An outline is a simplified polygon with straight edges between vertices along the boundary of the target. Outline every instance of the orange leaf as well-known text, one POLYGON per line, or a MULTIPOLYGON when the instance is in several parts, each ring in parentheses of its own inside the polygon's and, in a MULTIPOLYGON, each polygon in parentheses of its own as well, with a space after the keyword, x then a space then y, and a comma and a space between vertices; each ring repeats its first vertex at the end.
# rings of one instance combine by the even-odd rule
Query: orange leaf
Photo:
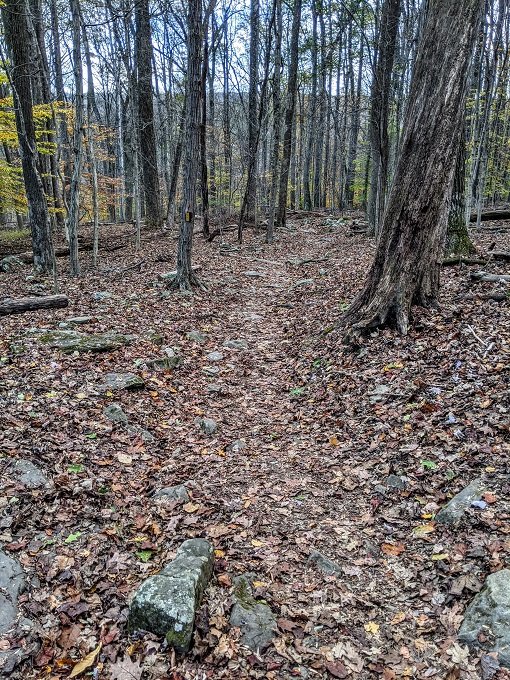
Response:
POLYGON ((340 442, 339 441, 335 435, 329 437, 329 443, 333 446, 338 446, 340 442))
POLYGON ((94 664, 95 660, 101 649, 103 643, 100 643, 97 648, 90 653, 75 665, 69 677, 70 678, 76 677, 86 670, 94 664))
POLYGON ((392 555, 396 556, 400 554, 406 550, 402 542, 397 543, 399 544, 393 545, 395 544, 386 543, 382 544, 382 552, 387 555, 392 555))

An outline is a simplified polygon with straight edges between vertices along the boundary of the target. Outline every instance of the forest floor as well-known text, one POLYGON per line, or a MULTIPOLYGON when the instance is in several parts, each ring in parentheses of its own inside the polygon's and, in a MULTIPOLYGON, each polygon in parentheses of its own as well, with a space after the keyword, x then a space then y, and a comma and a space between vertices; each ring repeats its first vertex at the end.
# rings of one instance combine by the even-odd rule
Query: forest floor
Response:
MULTIPOLYGON (((68 279, 66 261, 58 259, 60 292, 69 295, 70 308, 6 317, 1 320, 0 407, 0 468, 7 458, 30 459, 53 482, 53 488, 31 490, 15 484, 0 485, 0 546, 21 562, 32 584, 21 600, 25 615, 35 621, 39 652, 10 677, 67 678, 74 664, 102 644, 93 675, 94 679, 309 678, 482 678, 482 661, 455 638, 465 609, 488 575, 510 563, 509 430, 510 302, 486 301, 478 295, 500 289, 498 284, 470 282, 470 272, 478 267, 454 266, 443 269, 441 307, 437 311, 415 310, 412 329, 406 338, 389 331, 373 333, 356 354, 344 346, 335 324, 364 280, 375 242, 351 231, 350 222, 315 214, 294 215, 273 246, 249 230, 241 248, 232 233, 209 244, 197 238, 193 260, 209 289, 192 295, 167 291, 157 276, 174 268, 175 236, 156 234, 137 256, 129 249, 101 253, 98 269, 90 269, 90 252, 82 255, 83 277, 68 279), (167 564, 184 538, 210 538, 216 551, 215 574, 205 594, 192 652, 176 657, 155 636, 129 637, 126 627, 129 597, 144 579, 167 564), (279 621, 277 638, 259 657, 241 645, 239 631, 228 624, 233 578, 248 571, 258 577, 256 596, 268 603, 279 621), (90 333, 113 330, 137 336, 130 345, 110 353, 67 355, 38 341, 35 329, 57 329, 67 318, 86 315, 94 319, 79 329, 90 333), (453 495, 482 474, 487 480, 486 509, 470 508, 459 525, 443 526, 433 522, 434 514, 453 495), (143 390, 102 391, 105 373, 134 372, 146 381, 143 390), (102 413, 111 403, 119 403, 131 422, 155 436, 152 444, 112 423, 102 413), (155 490, 186 482, 192 498, 186 505, 155 503, 155 490), (183 365, 172 371, 152 371, 150 361, 163 355, 159 341, 183 355, 183 365), (329 577, 307 562, 315 549, 340 566, 341 574, 329 577), (219 423, 215 435, 203 435, 194 421, 202 415, 219 423), (227 349, 223 342, 244 338, 247 350, 227 349), (203 346, 186 337, 195 329, 207 338, 203 346), (206 355, 215 350, 224 356, 214 363, 206 355), (391 486, 390 474, 400 477, 401 489, 391 486), (141 271, 123 269, 142 259, 141 271), (96 292, 111 292, 111 298, 93 299, 96 292), (238 439, 246 443, 244 450, 229 446, 238 439)), ((0 275, 0 299, 53 291, 49 278, 27 278, 29 267, 0 275)), ((508 232, 484 229, 474 237, 479 253, 508 246, 508 232)), ((494 273, 509 273, 505 263, 492 262, 485 268, 494 273)), ((487 678, 510 677, 490 663, 487 678)), ((107 227, 108 240, 116 240, 114 227, 107 227)))

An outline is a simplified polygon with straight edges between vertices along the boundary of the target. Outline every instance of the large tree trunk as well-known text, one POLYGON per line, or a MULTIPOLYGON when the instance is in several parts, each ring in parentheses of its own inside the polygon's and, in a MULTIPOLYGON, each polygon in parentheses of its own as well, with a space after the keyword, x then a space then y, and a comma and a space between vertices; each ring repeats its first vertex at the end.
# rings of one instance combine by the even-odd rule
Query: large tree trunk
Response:
POLYGON ((248 218, 254 221, 256 220, 256 200, 257 186, 256 159, 259 133, 258 118, 258 108, 257 104, 258 100, 257 92, 258 88, 258 63, 259 41, 259 0, 251 0, 250 15, 250 39, 249 72, 248 115, 248 160, 247 164, 248 170, 247 176, 246 199, 246 211, 248 218))
POLYGON ((468 73, 481 13, 486 0, 436 0, 430 4, 413 76, 397 166, 383 222, 377 251, 364 288, 352 304, 344 319, 350 328, 347 340, 376 327, 390 324, 403 334, 407 334, 411 304, 434 305, 438 294, 440 266, 455 167, 461 135, 468 82, 468 73))
POLYGON ((385 0, 382 9, 380 26, 377 44, 377 53, 374 68, 371 96, 371 104, 369 126, 372 162, 372 170, 368 208, 367 211, 371 234, 378 234, 380 225, 382 221, 386 196, 389 161, 389 142, 388 127, 389 117, 391 76, 393 67, 396 45, 396 40, 401 4, 401 0, 385 0))
POLYGON ((142 164, 142 172, 146 220, 147 225, 152 228, 156 228, 161 225, 162 219, 157 160, 154 121, 152 79, 152 50, 149 5, 148 0, 139 0, 135 5, 136 27, 136 38, 135 42, 137 78, 138 134, 142 164))
POLYGON ((188 6, 187 29, 187 76, 185 101, 186 109, 185 122, 186 134, 183 179, 183 191, 182 214, 177 254, 177 273, 172 282, 172 286, 184 290, 188 290, 200 283, 192 268, 191 260, 196 203, 196 193, 200 154, 199 149, 200 108, 201 94, 202 22, 202 0, 190 0, 188 6))
POLYGON ((16 125, 19 141, 24 181, 29 210, 29 216, 34 256, 34 269, 45 272, 53 270, 54 260, 50 218, 39 167, 33 115, 33 104, 30 65, 30 45, 28 23, 29 10, 26 0, 5 0, 1 8, 2 21, 4 26, 5 39, 11 56, 11 70, 10 79, 13 91, 16 125))
POLYGON ((293 13, 290 48, 290 58, 285 116, 285 123, 279 187, 278 208, 275 227, 280 228, 285 225, 285 221, 291 153, 292 147, 292 137, 297 87, 297 78, 299 51, 299 35, 301 16, 301 0, 295 0, 293 9, 293 13))
POLYGON ((467 135, 466 125, 464 123, 463 130, 464 132, 462 136, 455 168, 452 197, 448 219, 447 232, 444 252, 446 256, 453 254, 462 255, 469 255, 475 253, 476 249, 473 244, 469 236, 466 218, 466 210, 465 191, 466 187, 467 135))

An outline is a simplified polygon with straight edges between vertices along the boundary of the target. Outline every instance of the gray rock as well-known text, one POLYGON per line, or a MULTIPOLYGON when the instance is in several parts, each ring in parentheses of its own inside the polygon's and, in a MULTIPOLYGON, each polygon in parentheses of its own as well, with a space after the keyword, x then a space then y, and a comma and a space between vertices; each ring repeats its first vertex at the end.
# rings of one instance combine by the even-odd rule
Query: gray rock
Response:
POLYGON ((314 279, 304 279, 298 281, 291 286, 290 286, 289 290, 290 290, 306 285, 310 285, 314 283, 314 279))
POLYGON ((388 476, 386 482, 387 486, 401 490, 405 490, 407 488, 407 484, 406 480, 399 476, 392 474, 388 476))
POLYGON ((133 425, 127 425, 125 429, 129 434, 134 435, 141 436, 142 440, 146 443, 153 443, 157 440, 152 434, 143 428, 139 426, 133 425))
POLYGON ((31 461, 22 459, 13 459, 9 461, 7 471, 8 475, 12 476, 17 482, 31 489, 35 489, 41 487, 47 487, 50 483, 46 476, 31 461))
POLYGON ((101 301, 107 299, 112 298, 112 293, 108 292, 95 292, 93 295, 93 300, 96 301, 101 301))
POLYGON ((0 260, 0 270, 4 272, 10 272, 13 268, 17 266, 21 267, 25 266, 23 262, 18 258, 12 255, 9 255, 0 260))
POLYGON ((77 325, 81 325, 89 323, 95 320, 96 317, 90 316, 82 316, 78 317, 74 317, 67 319, 67 323, 77 325))
POLYGON ((253 598, 251 583, 245 576, 234 578, 235 590, 234 595, 235 603, 231 611, 230 620, 230 625, 239 628, 242 634, 241 642, 253 651, 257 652, 267 646, 275 636, 276 624, 276 619, 271 609, 268 605, 253 598))
POLYGON ((220 368, 216 366, 204 366, 202 370, 205 374, 210 376, 213 377, 219 374, 220 372, 220 368))
POLYGON ((207 435, 212 435, 217 431, 218 427, 217 423, 213 420, 208 418, 204 418, 196 417, 194 423, 199 426, 202 431, 207 435))
POLYGON ((178 367, 182 364, 182 357, 175 352, 171 347, 167 347, 163 350, 166 356, 159 358, 150 361, 150 365, 157 369, 164 370, 172 370, 178 367))
POLYGON ((154 499, 163 499, 171 501, 176 501, 180 503, 186 503, 190 501, 190 497, 188 492, 185 486, 182 484, 176 486, 164 488, 157 491, 154 495, 154 499))
POLYGON ((230 453, 230 452, 237 453, 245 449, 247 445, 246 446, 246 441, 238 439, 240 440, 236 440, 229 445, 227 447, 226 451, 230 453))
POLYGON ((459 634, 459 640, 473 647, 482 649, 488 652, 497 652, 499 663, 506 668, 510 668, 510 569, 503 569, 488 576, 481 592, 476 595, 466 610, 459 634), (482 643, 479 639, 479 632, 485 633, 486 641, 482 643))
MULTIPOLYGON (((21 566, 17 561, 0 551, 0 638, 4 638, 8 632, 16 626, 19 614, 18 603, 18 597, 26 589, 26 580, 21 566)), ((4 672, 8 666, 12 670, 13 665, 17 663, 16 654, 16 650, 8 650, 0 653, 0 677, 7 677, 4 672)))
POLYGON ((369 399, 371 403, 376 403, 382 401, 388 394, 391 391, 389 386, 385 385, 377 385, 373 391, 369 393, 369 399))
POLYGON ((103 413, 106 418, 112 422, 118 423, 122 424, 127 425, 128 419, 126 415, 119 404, 113 403, 104 409, 103 413))
POLYGON ((230 340, 226 340, 223 344, 223 346, 230 349, 241 350, 246 350, 249 346, 246 340, 242 339, 234 339, 230 340))
POLYGON ((129 373, 124 374, 120 373, 111 373, 105 375, 105 382, 100 387, 104 390, 112 390, 133 389, 142 388, 145 384, 143 379, 135 374, 129 373))
POLYGON ((329 559, 321 553, 319 551, 313 550, 310 554, 307 562, 307 566, 313 565, 318 569, 324 573, 328 575, 339 575, 343 573, 341 567, 337 564, 329 559))
POLYGON ((436 522, 444 524, 455 524, 462 518, 465 512, 471 505, 472 501, 479 501, 481 497, 486 489, 485 485, 482 479, 475 479, 467 487, 453 497, 437 514, 435 518, 436 522))
POLYGON ((223 392, 223 388, 219 385, 215 384, 211 384, 207 386, 207 392, 211 393, 220 394, 223 392))
POLYGON ((220 361, 224 358, 222 353, 218 351, 209 352, 206 356, 209 361, 214 361, 212 362, 220 361))
POLYGON ((129 617, 129 627, 131 631, 142 629, 158 635, 165 635, 168 643, 181 653, 187 652, 192 642, 194 619, 206 586, 212 574, 214 555, 213 547, 207 540, 198 538, 185 541, 178 550, 174 560, 158 574, 149 578, 140 586, 131 603, 129 617))
POLYGON ((250 271, 243 272, 243 275, 251 278, 262 278, 266 277, 266 274, 258 271, 248 270, 250 271))
POLYGON ((206 338, 200 331, 196 330, 192 330, 186 334, 187 339, 191 340, 200 344, 205 344, 206 340, 206 338))
POLYGON ((114 332, 94 335, 80 332, 75 330, 56 330, 43 333, 40 336, 40 341, 58 349, 65 353, 82 352, 99 352, 112 351, 117 349, 123 345, 129 344, 135 337, 131 335, 125 335, 114 332))

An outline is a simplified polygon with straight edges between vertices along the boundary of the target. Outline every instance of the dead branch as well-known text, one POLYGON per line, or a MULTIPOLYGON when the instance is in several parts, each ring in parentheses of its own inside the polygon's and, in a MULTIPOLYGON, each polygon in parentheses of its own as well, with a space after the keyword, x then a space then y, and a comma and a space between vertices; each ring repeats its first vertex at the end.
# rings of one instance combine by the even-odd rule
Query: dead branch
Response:
POLYGON ((28 298, 6 299, 0 302, 0 316, 3 316, 12 314, 23 313, 40 309, 61 308, 67 307, 69 303, 68 297, 64 295, 54 295, 52 296, 36 297, 28 298))

